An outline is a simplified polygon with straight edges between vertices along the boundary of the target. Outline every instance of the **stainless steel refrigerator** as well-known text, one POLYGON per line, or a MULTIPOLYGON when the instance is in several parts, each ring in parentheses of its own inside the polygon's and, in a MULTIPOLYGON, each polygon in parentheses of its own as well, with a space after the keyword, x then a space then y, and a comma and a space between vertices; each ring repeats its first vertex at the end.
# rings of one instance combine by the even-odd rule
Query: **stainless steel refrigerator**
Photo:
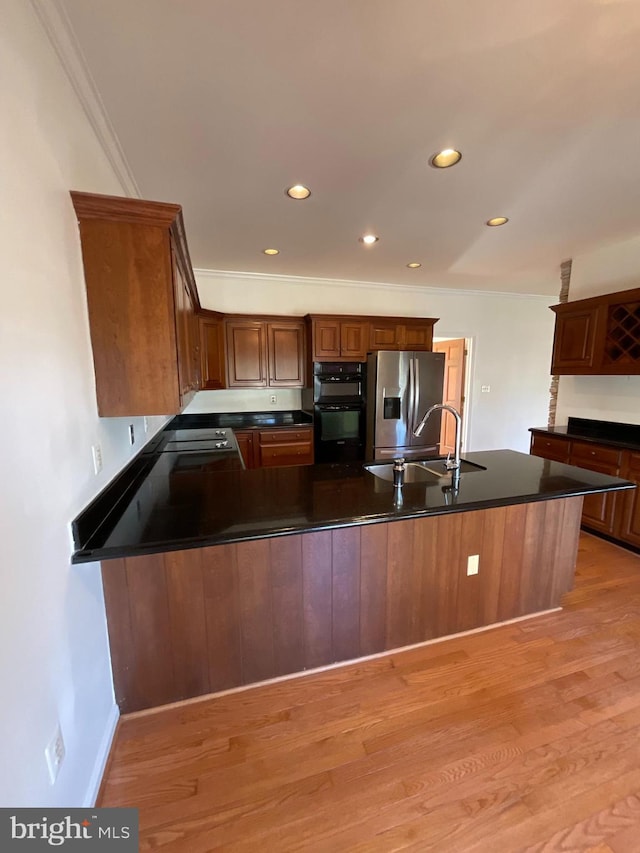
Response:
POLYGON ((413 432, 430 406, 442 402, 443 393, 445 353, 405 351, 381 351, 368 356, 367 379, 367 430, 366 455, 368 459, 382 459, 402 456, 406 458, 438 454, 440 438, 441 412, 436 412, 430 417, 420 437, 413 436, 413 432))

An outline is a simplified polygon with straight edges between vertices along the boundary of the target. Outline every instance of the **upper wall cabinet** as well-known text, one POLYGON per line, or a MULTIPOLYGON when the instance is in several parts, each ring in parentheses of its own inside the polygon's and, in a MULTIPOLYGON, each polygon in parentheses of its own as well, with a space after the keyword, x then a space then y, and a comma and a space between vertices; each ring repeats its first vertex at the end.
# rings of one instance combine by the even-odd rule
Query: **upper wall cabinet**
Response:
POLYGON ((354 316, 319 315, 307 315, 311 337, 312 361, 365 361, 368 348, 368 323, 362 318, 354 316))
POLYGON ((226 334, 227 384, 228 388, 255 388, 276 387, 299 388, 304 387, 305 343, 305 327, 303 321, 293 318, 262 318, 247 316, 243 317, 228 317, 225 322, 226 334))
POLYGON ((413 320, 406 318, 379 318, 371 317, 369 321, 369 351, 374 352, 380 350, 406 350, 431 351, 433 344, 433 329, 436 319, 424 318, 413 320))
POLYGON ((87 296, 99 416, 171 415, 181 411, 201 384, 199 327, 196 315, 199 305, 186 239, 180 206, 141 200, 72 192, 71 196, 79 223, 87 296))
POLYGON ((202 388, 208 390, 226 389, 225 331, 224 326, 224 315, 214 311, 202 310, 199 314, 201 358, 202 388))
POLYGON ((552 306, 556 320, 551 373, 561 375, 603 375, 622 374, 627 375, 640 373, 640 288, 552 306))

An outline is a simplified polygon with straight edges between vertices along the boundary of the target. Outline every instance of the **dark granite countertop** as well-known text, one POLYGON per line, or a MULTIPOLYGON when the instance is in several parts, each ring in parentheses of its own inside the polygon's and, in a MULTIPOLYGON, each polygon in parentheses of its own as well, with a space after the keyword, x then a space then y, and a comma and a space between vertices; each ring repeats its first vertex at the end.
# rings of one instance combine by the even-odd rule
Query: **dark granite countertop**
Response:
POLYGON ((72 558, 75 563, 197 547, 339 527, 391 521, 429 515, 472 510, 634 487, 632 482, 509 450, 468 453, 464 458, 487 469, 462 473, 456 496, 447 487, 451 479, 435 477, 427 483, 405 483, 399 500, 392 483, 372 475, 361 463, 331 464, 248 470, 227 470, 234 460, 188 454, 149 451, 127 483, 110 502, 102 494, 73 522, 78 549, 72 558))
POLYGON ((623 449, 640 450, 640 425, 569 417, 567 425, 550 427, 531 427, 529 432, 553 435, 569 439, 573 438, 589 442, 617 447, 623 449))
POLYGON ((300 410, 290 411, 243 412, 235 413, 203 413, 178 415, 167 424, 167 428, 176 429, 183 429, 196 427, 203 428, 255 429, 268 427, 307 426, 313 424, 313 417, 311 413, 300 410))

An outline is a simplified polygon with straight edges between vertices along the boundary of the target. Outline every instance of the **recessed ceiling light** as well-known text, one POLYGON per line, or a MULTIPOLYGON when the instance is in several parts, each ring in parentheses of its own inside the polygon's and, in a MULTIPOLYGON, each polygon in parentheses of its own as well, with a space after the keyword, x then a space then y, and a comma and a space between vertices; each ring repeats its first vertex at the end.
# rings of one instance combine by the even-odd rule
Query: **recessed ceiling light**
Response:
POLYGON ((263 250, 263 253, 270 256, 279 254, 279 250, 275 248, 267 248, 263 250))
POLYGON ((462 156, 461 152, 455 149, 448 148, 443 150, 432 156, 429 164, 436 168, 447 168, 456 164, 461 160, 462 156))
POLYGON ((406 264, 407 267, 411 269, 415 269, 419 268, 423 265, 422 264, 418 262, 411 262, 406 264))
POLYGON ((379 240, 378 236, 371 234, 366 234, 359 238, 360 241, 367 245, 371 245, 375 243, 379 240))
POLYGON ((486 223, 487 226, 493 227, 500 226, 505 224, 510 220, 506 217, 501 217, 496 217, 489 219, 486 223))
POLYGON ((310 189, 303 185, 298 184, 290 187, 286 191, 286 193, 290 198, 299 200, 308 198, 311 194, 310 189))

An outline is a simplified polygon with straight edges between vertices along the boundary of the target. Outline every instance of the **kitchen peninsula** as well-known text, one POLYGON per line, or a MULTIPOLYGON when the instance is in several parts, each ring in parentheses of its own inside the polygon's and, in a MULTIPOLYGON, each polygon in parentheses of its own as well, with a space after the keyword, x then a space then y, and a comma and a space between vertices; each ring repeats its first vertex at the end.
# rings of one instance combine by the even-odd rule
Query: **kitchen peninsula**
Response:
POLYGON ((142 455, 75 520, 76 563, 101 560, 116 694, 121 711, 132 711, 357 658, 555 608, 572 585, 583 495, 634 487, 630 481, 507 450, 469 453, 465 458, 479 468, 461 473, 458 489, 452 489, 450 478, 434 476, 398 489, 357 463, 291 466, 242 470, 235 453, 167 452, 162 448, 176 437, 170 425, 142 455), (471 572, 477 554, 478 574, 471 572))

